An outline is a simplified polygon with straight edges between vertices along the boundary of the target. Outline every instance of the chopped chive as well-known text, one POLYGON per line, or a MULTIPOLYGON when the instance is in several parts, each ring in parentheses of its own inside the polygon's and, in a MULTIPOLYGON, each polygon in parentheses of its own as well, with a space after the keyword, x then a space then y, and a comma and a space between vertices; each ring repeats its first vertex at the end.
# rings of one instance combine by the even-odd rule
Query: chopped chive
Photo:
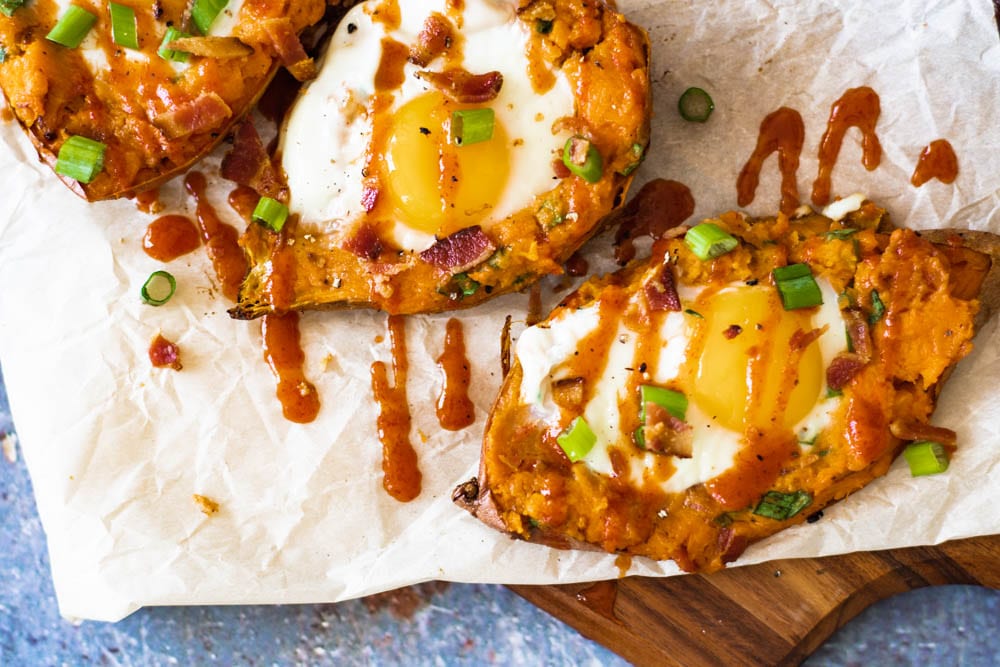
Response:
POLYGON ((59 151, 55 168, 56 173, 72 178, 83 184, 88 184, 100 173, 103 167, 106 144, 78 135, 72 135, 64 142, 59 151))
POLYGON ((806 264, 800 263, 774 269, 773 275, 781 297, 784 309, 789 310, 814 307, 823 303, 821 290, 813 276, 810 267, 806 264))
POLYGON ((272 198, 266 197, 261 197, 251 216, 252 220, 270 229, 276 233, 281 231, 289 215, 289 210, 286 205, 272 198))
POLYGON ((490 108, 478 108, 453 111, 451 119, 451 134, 453 142, 460 147, 490 140, 493 136, 495 121, 495 111, 490 108))
POLYGON ((25 0, 0 0, 0 12, 9 17, 19 8, 25 4, 25 0))
POLYGON ((843 391, 839 389, 833 389, 828 386, 825 397, 827 399, 840 397, 843 395, 843 391))
POLYGON ((884 314, 885 310, 885 306, 881 299, 877 290, 872 290, 871 295, 872 307, 872 311, 869 315, 869 324, 874 325, 884 314))
POLYGON ((705 123, 714 111, 714 103, 711 97, 707 92, 700 88, 694 87, 689 87, 681 96, 678 101, 678 110, 683 119, 687 121, 705 123))
POLYGON ((732 525, 733 521, 732 514, 726 512, 716 516, 713 520, 713 523, 723 527, 727 527, 732 525))
POLYGON ((857 233, 859 229, 851 228, 845 228, 843 229, 833 230, 829 231, 824 234, 825 239, 829 240, 834 239, 843 240, 857 233))
POLYGON ((795 516, 812 503, 812 495, 804 491, 797 491, 790 493, 784 493, 776 491, 768 491, 753 511, 754 514, 781 521, 795 516))
POLYGON ((712 222, 703 222, 688 230, 684 237, 685 243, 698 258, 704 261, 716 258, 734 250, 739 244, 739 240, 712 222))
POLYGON ((202 35, 208 35, 212 24, 228 3, 228 0, 195 0, 191 12, 191 17, 195 25, 202 35))
POLYGON ((640 407, 640 419, 644 425, 646 418, 645 405, 651 402, 666 410, 676 419, 685 420, 688 403, 688 399, 683 393, 652 385, 640 385, 641 398, 640 407))
POLYGON ((168 27, 158 50, 158 55, 165 60, 176 62, 186 62, 190 54, 184 51, 170 49, 166 46, 177 39, 189 37, 191 36, 173 27, 168 27))
POLYGON ((572 174, 582 178, 589 183, 596 183, 601 179, 603 172, 603 159, 593 142, 582 136, 577 135, 567 139, 563 150, 562 161, 572 174))
POLYGON ((700 313, 699 312, 692 309, 685 309, 684 312, 689 315, 690 315, 699 319, 704 319, 704 316, 700 313))
POLYGON ((465 272, 456 274, 452 277, 452 281, 458 288, 464 296, 470 296, 475 294, 478 290, 481 284, 469 277, 465 272))
POLYGON ((97 20, 96 16, 88 11, 75 5, 69 5, 64 13, 46 36, 48 40, 69 48, 77 48, 97 20))
POLYGON ((941 473, 947 470, 949 463, 947 452, 940 443, 932 441, 918 441, 907 446, 903 451, 903 455, 909 466, 912 476, 921 476, 941 473))
POLYGON ((553 20, 540 19, 536 19, 535 26, 535 30, 540 34, 546 35, 551 33, 554 24, 553 20))
POLYGON ((115 43, 126 48, 139 49, 137 31, 137 25, 135 12, 133 8, 110 1, 108 6, 112 27, 112 38, 115 43))
POLYGON ((633 143, 631 150, 631 154, 633 161, 628 164, 621 170, 618 172, 623 176, 629 176, 639 167, 643 160, 645 155, 645 147, 639 143, 633 143))
POLYGON ((174 294, 176 290, 176 281, 173 275, 168 272, 162 270, 153 272, 147 279, 143 285, 140 292, 143 302, 152 306, 160 306, 166 304, 174 294))
POLYGON ((592 429, 581 415, 574 419, 569 428, 557 437, 557 441, 571 462, 576 462, 584 458, 592 449, 596 443, 597 439, 592 429))

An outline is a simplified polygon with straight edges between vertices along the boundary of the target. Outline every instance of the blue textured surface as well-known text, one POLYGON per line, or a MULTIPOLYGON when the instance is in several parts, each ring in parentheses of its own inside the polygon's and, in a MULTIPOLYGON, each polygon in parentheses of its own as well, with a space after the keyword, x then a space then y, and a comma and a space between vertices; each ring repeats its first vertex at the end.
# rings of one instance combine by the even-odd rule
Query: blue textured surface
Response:
MULTIPOLYGON (((451 665, 474 664, 523 665, 625 665, 622 660, 500 586, 425 584, 398 594, 336 604, 259 607, 195 607, 143 609, 118 624, 87 622, 75 626, 59 617, 50 576, 43 532, 35 508, 27 473, 20 455, 15 463, 0 461, 0 617, 0 665, 347 665, 362 664, 451 665)), ((1000 592, 974 587, 941 587, 911 592, 874 605, 840 631, 807 662, 810 667, 832 665, 966 665, 975 667, 1000 666, 1000 592)), ((0 434, 13 429, 0 373, 0 434)))

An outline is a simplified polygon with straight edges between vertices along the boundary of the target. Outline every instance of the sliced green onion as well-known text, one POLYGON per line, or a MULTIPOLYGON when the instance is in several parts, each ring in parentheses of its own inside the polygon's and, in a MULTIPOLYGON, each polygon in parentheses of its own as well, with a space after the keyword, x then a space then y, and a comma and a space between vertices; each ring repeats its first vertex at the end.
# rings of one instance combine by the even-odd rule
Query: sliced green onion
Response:
POLYGON ((813 276, 810 267, 806 264, 800 263, 774 269, 773 273, 782 301, 785 310, 792 310, 817 306, 823 303, 821 291, 813 276))
POLYGON ((903 455, 909 466, 912 476, 921 476, 941 473, 947 470, 949 463, 948 455, 945 449, 940 443, 933 441, 918 441, 907 446, 903 451, 903 455))
POLYGON ((536 19, 535 26, 535 30, 540 34, 546 35, 551 33, 554 24, 553 20, 540 19, 536 19))
POLYGON ((69 5, 56 24, 45 37, 49 40, 69 48, 77 48, 97 20, 96 16, 88 11, 75 5, 69 5))
POLYGON ((170 49, 166 46, 177 39, 189 37, 191 36, 173 27, 168 27, 158 50, 160 57, 166 60, 176 62, 186 62, 190 54, 184 51, 170 49))
POLYGON ((106 144, 78 135, 72 135, 64 142, 59 151, 55 168, 56 173, 72 178, 83 184, 90 183, 101 171, 103 167, 106 144))
POLYGON ((703 222, 688 230, 684 238, 686 244, 697 257, 704 261, 716 258, 733 250, 739 245, 738 239, 731 235, 715 224, 710 222, 703 222))
POLYGON ((877 290, 872 290, 871 294, 872 306, 872 311, 869 315, 869 323, 873 325, 884 315, 885 310, 885 306, 881 299, 877 290))
POLYGON ((474 109, 458 110, 453 112, 451 122, 451 133, 453 142, 457 145, 462 146, 483 142, 492 139, 495 125, 495 114, 492 108, 478 108, 474 109))
POLYGON ((568 429, 557 437, 557 441, 571 462, 576 462, 584 458, 596 444, 597 438, 590 426, 582 416, 575 418, 568 429))
POLYGON ((840 389, 834 389, 827 386, 827 390, 824 398, 828 399, 840 397, 843 395, 843 391, 840 389))
POLYGON ((697 311, 692 309, 686 309, 685 308, 684 313, 699 319, 704 319, 703 315, 697 311))
POLYGON ((687 121, 705 123, 714 111, 714 103, 710 95, 701 88, 691 87, 686 90, 681 96, 678 101, 678 110, 683 119, 687 121))
POLYGON ((589 183, 595 183, 600 180, 603 172, 603 160, 599 152, 592 142, 584 137, 578 135, 569 138, 564 145, 562 160, 571 173, 582 178, 589 183))
POLYGON ((141 297, 144 303, 154 306, 160 306, 166 303, 172 297, 176 290, 176 281, 173 275, 165 271, 155 271, 146 280, 141 289, 141 297))
POLYGON ((0 0, 0 12, 9 17, 19 8, 24 5, 25 0, 0 0))
POLYGON ((261 197, 251 216, 254 221, 259 223, 275 232, 281 231, 289 215, 289 210, 286 205, 272 198, 266 197, 261 197))
POLYGON ((646 419, 645 408, 646 404, 651 402, 666 410, 675 418, 683 421, 686 417, 686 412, 688 405, 688 399, 683 393, 652 385, 640 385, 641 398, 640 409, 640 420, 645 424, 646 419))
POLYGON ((776 491, 768 491, 753 511, 754 514, 781 521, 788 519, 796 515, 812 503, 812 495, 804 491, 796 491, 792 493, 784 493, 776 491))
POLYGON ((645 147, 641 144, 637 143, 633 143, 631 150, 633 161, 624 167, 619 173, 623 176, 629 176, 639 167, 643 160, 645 155, 645 147))
POLYGON ((113 2, 109 2, 108 8, 112 25, 112 36, 115 43, 126 48, 135 49, 139 48, 137 33, 137 25, 135 11, 130 7, 113 2))
POLYGON ((851 228, 846 228, 842 229, 828 231, 824 235, 825 239, 830 240, 835 239, 840 240, 844 240, 857 233, 859 229, 851 228))
POLYGON ((228 0, 195 0, 191 12, 191 16, 194 23, 202 35, 208 35, 212 24, 228 3, 228 0))

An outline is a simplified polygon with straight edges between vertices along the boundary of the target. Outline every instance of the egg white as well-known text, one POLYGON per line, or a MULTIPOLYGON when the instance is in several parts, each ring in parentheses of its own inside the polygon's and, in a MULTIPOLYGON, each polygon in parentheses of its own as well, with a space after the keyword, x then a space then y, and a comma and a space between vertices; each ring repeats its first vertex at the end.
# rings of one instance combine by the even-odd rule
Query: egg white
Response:
MULTIPOLYGON (((385 36, 407 45, 413 44, 431 12, 446 14, 446 0, 400 0, 401 27, 391 31, 368 15, 373 2, 358 4, 341 20, 322 61, 318 77, 306 87, 290 111, 281 139, 282 164, 289 181, 292 211, 299 213, 304 225, 329 234, 346 229, 364 213, 361 205, 366 149, 373 133, 367 108, 374 91, 374 79, 381 57, 381 41, 385 36)), ((553 121, 575 113, 571 84, 561 72, 556 72, 556 84, 544 94, 534 92, 528 73, 527 47, 530 29, 516 18, 516 2, 501 0, 466 0, 462 27, 456 26, 465 41, 461 66, 475 74, 499 70, 505 79, 498 97, 489 104, 509 135, 510 180, 482 227, 525 208, 534 197, 553 188, 552 151, 566 142, 569 132, 552 133, 553 121)), ((434 236, 397 221, 389 231, 389 241, 404 250, 421 251, 434 243, 434 236)), ((422 69, 407 62, 403 86, 396 91, 391 111, 433 88, 413 75, 422 69)), ((440 68, 439 61, 425 69, 440 68)))

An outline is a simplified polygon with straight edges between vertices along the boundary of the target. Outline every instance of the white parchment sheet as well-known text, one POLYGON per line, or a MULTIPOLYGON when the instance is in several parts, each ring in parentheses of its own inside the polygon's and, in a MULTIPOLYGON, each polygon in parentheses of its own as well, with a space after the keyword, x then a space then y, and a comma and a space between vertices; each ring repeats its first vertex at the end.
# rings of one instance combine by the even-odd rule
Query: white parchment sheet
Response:
MULTIPOLYGON (((461 314, 472 359, 476 424, 457 434, 440 430, 432 408, 441 381, 434 361, 442 350, 446 316, 408 318, 412 436, 425 478, 419 499, 402 505, 383 492, 369 369, 373 360, 390 358, 384 314, 368 312, 310 313, 301 319, 307 375, 321 392, 322 408, 315 423, 297 426, 282 419, 273 379, 261 356, 260 324, 231 321, 202 250, 163 266, 143 253, 140 239, 150 219, 127 200, 88 205, 71 194, 44 168, 14 122, 0 125, 0 356, 14 414, 46 532, 60 608, 68 616, 116 621, 143 605, 331 602, 428 579, 515 583, 566 582, 619 576, 611 556, 562 552, 512 541, 484 527, 450 502, 452 487, 475 474, 486 413, 499 385, 499 331, 507 313, 523 324, 527 295, 513 295, 461 314), (175 299, 161 309, 141 305, 138 290, 149 273, 162 267, 177 275, 175 299), (150 340, 160 331, 182 347, 183 372, 152 369, 146 354, 150 340), (220 502, 220 513, 207 518, 191 498, 196 493, 220 502)), ((882 113, 877 129, 884 148, 883 164, 871 174, 860 165, 859 133, 849 132, 832 180, 835 196, 863 191, 888 208, 896 223, 918 228, 963 227, 1000 232, 1000 41, 989 0, 816 2, 749 0, 739 3, 622 2, 619 8, 652 35, 655 102, 652 147, 635 187, 657 175, 689 184, 701 218, 735 206, 735 177, 753 149, 762 117, 784 104, 802 112, 807 138, 797 178, 805 202, 816 172, 816 152, 831 105, 847 88, 869 85, 881 95, 882 113), (913 188, 908 180, 922 147, 938 137, 952 141, 961 165, 957 182, 913 188), (689 86, 701 86, 714 96, 716 112, 705 125, 683 122, 676 112, 677 97, 689 86)), ((932 543, 1000 531, 1000 329, 994 318, 952 378, 937 410, 936 423, 957 430, 961 446, 947 475, 914 479, 900 460, 887 477, 832 508, 817 524, 800 526, 749 549, 741 562, 932 543)), ((752 213, 774 213, 780 201, 775 157, 768 159, 752 213)), ((194 212, 176 181, 161 191, 168 212, 194 212)), ((609 267, 610 241, 605 235, 588 246, 591 267, 609 267)), ((631 574, 676 574, 675 566, 635 559, 631 574)), ((559 298, 549 281, 544 291, 549 304, 559 298)), ((217 210, 239 222, 221 198, 217 210)))

